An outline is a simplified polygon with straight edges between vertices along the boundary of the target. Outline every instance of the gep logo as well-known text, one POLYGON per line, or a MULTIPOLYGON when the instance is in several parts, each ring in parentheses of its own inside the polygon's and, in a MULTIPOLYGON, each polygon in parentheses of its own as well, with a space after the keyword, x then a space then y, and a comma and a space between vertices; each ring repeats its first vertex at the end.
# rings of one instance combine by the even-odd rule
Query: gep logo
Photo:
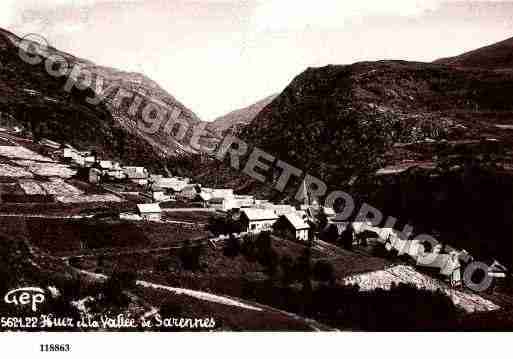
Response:
POLYGON ((7 293, 4 298, 5 303, 17 305, 29 305, 30 303, 33 312, 37 312, 37 306, 45 301, 45 293, 43 289, 36 287, 25 287, 12 290, 7 293))

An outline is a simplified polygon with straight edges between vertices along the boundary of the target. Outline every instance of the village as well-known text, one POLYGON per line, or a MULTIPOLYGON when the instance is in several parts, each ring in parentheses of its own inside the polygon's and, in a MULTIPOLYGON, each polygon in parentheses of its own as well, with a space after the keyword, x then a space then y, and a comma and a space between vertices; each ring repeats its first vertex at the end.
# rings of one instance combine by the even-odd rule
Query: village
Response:
MULTIPOLYGON (((416 240, 402 238, 403 234, 394 228, 383 228, 356 219, 340 220, 333 209, 322 206, 303 183, 303 203, 276 203, 247 194, 240 194, 233 188, 210 188, 185 177, 155 174, 148 168, 123 163, 101 156, 93 150, 83 150, 45 138, 35 141, 17 129, 0 128, 0 169, 1 219, 6 223, 16 218, 25 219, 29 238, 41 249, 63 260, 81 273, 96 278, 101 273, 115 275, 118 270, 136 271, 138 277, 154 286, 178 283, 179 287, 199 290, 208 289, 239 298, 248 274, 256 284, 261 273, 273 272, 277 261, 285 274, 287 260, 300 263, 304 251, 311 253, 310 264, 315 272, 319 268, 327 270, 329 280, 347 286, 357 286, 360 291, 390 290, 400 283, 435 293, 441 291, 458 307, 468 313, 493 311, 505 304, 469 290, 463 283, 465 268, 472 262, 473 256, 465 250, 442 244, 432 247, 416 240), (260 247, 266 238, 271 241, 255 264, 249 247, 260 247), (224 277, 223 281, 212 286, 207 283, 218 274, 224 277), (245 253, 238 259, 233 259, 238 253, 245 253), (233 284, 226 288, 224 280, 233 284), (189 276, 196 279, 190 283, 189 276)), ((505 281, 507 268, 493 259, 488 268, 488 276, 499 284, 505 281)))
MULTIPOLYGON (((163 215, 167 212, 195 212, 202 211, 220 214, 227 218, 230 225, 217 231, 216 235, 212 234, 211 241, 222 240, 232 236, 240 239, 249 235, 255 236, 263 232, 268 232, 285 239, 295 241, 311 247, 314 242, 330 242, 338 244, 347 249, 359 248, 373 254, 381 249, 398 257, 407 258, 410 264, 445 281, 453 288, 461 287, 464 268, 472 261, 472 256, 464 249, 457 249, 447 245, 439 244, 433 248, 429 248, 429 244, 404 239, 396 229, 372 226, 369 222, 339 221, 334 210, 320 205, 316 198, 312 198, 304 184, 304 203, 298 207, 282 203, 278 204, 250 195, 236 194, 233 188, 209 188, 193 182, 190 178, 152 174, 146 167, 126 165, 100 156, 93 151, 77 149, 68 144, 61 144, 48 139, 41 139, 40 144, 47 148, 52 157, 66 164, 76 171, 76 176, 116 196, 106 200, 128 196, 142 202, 136 205, 137 211, 118 212, 106 211, 93 212, 90 216, 115 216, 122 219, 155 222, 167 221, 163 215), (435 260, 425 260, 434 256, 435 260)), ((488 269, 488 276, 500 281, 506 277, 507 268, 494 259, 488 269)), ((193 221, 171 221, 177 224, 194 225, 193 221)), ((377 175, 382 175, 387 169, 378 170, 377 175)), ((21 129, 15 128, 13 133, 19 133, 21 129)), ((44 196, 43 201, 53 201, 44 196)))

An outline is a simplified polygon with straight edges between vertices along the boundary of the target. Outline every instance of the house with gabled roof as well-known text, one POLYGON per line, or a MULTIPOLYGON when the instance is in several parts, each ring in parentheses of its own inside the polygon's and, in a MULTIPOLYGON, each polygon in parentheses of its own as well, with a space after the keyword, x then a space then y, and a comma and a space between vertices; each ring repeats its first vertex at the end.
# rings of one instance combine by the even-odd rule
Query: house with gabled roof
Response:
POLYGON ((124 172, 129 180, 140 185, 147 185, 149 181, 149 174, 148 170, 144 167, 132 166, 126 166, 122 167, 123 172, 124 172))
POLYGON ((177 194, 177 198, 181 200, 190 201, 194 200, 201 191, 201 185, 197 184, 188 184, 177 194))
POLYGON ((164 189, 156 185, 152 185, 151 188, 152 197, 153 201, 158 202, 167 201, 171 198, 168 196, 167 196, 164 189))
POLYGON ((278 217, 273 211, 265 209, 249 208, 242 208, 240 218, 241 227, 243 232, 247 232, 255 234, 266 231, 272 231, 274 225, 278 219, 278 217))
POLYGON ((254 196, 250 195, 235 195, 236 208, 247 208, 254 207, 255 205, 255 200, 254 196))
POLYGON ((295 213, 289 212, 280 216, 276 223, 275 223, 273 227, 276 233, 284 237, 284 238, 292 240, 305 241, 305 242, 309 240, 309 234, 310 226, 298 215, 295 213))
POLYGON ((178 193, 188 186, 190 180, 186 179, 183 179, 175 177, 165 177, 159 176, 161 177, 154 177, 154 183, 165 190, 167 195, 174 195, 178 193))
POLYGON ((217 210, 222 211, 228 211, 234 208, 239 208, 234 198, 232 197, 211 197, 209 195, 202 192, 203 196, 204 195, 211 198, 208 199, 208 206, 217 210))
POLYGON ((137 213, 142 219, 152 221, 160 221, 161 219, 161 215, 162 211, 160 207, 157 203, 152 203, 150 204, 137 204, 137 213))

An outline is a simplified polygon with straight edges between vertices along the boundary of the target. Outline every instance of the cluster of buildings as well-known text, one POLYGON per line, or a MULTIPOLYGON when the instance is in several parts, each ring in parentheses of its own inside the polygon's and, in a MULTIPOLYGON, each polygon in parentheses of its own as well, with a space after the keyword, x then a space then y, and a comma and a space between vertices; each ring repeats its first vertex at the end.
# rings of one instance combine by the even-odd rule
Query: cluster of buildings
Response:
MULTIPOLYGON (((383 246, 389 252, 395 251, 398 256, 407 256, 415 265, 415 266, 423 271, 445 279, 451 286, 456 287, 462 285, 462 279, 466 266, 473 261, 472 257, 465 249, 457 249, 449 245, 439 243, 432 247, 426 240, 408 239, 404 239, 399 232, 392 228, 385 228, 373 226, 370 222, 339 222, 333 217, 328 216, 328 224, 335 226, 339 235, 350 225, 352 225, 355 233, 373 232, 378 243, 383 246)), ((507 268, 497 261, 495 259, 492 264, 488 266, 488 277, 499 278, 504 278, 507 268)))
POLYGON ((93 184, 98 184, 104 181, 127 180, 140 185, 147 185, 149 182, 149 172, 145 167, 129 166, 122 166, 120 162, 109 160, 101 159, 92 151, 80 151, 69 145, 65 145, 61 153, 64 160, 88 171, 87 177, 89 182, 93 184))
MULTIPOLYGON (((335 226, 340 235, 350 222, 337 222, 333 209, 321 207, 316 203, 306 203, 298 208, 285 204, 276 204, 266 200, 260 200, 250 195, 237 195, 232 188, 209 188, 197 183, 191 183, 190 179, 150 174, 145 167, 123 166, 118 162, 100 159, 89 151, 79 151, 69 146, 64 146, 62 156, 75 164, 88 170, 88 182, 98 184, 102 181, 117 180, 124 180, 143 186, 150 196, 154 203, 137 205, 139 217, 145 220, 156 221, 161 220, 162 210, 158 203, 169 201, 177 201, 191 204, 221 212, 229 212, 236 217, 243 233, 258 234, 265 231, 272 231, 284 238, 305 242, 309 241, 313 236, 311 224, 315 222, 319 211, 323 211, 329 224, 335 226)), ((357 232, 368 230, 375 231, 387 250, 398 249, 399 255, 407 254, 415 261, 417 266, 445 277, 454 286, 461 284, 463 256, 467 255, 465 251, 448 250, 437 247, 425 253, 423 244, 413 240, 403 240, 393 229, 372 228, 366 223, 351 223, 357 232), (431 259, 435 253, 435 260, 425 260, 429 255, 431 259)), ((46 146, 59 146, 50 142, 46 146)))
MULTIPOLYGON (((307 222, 308 213, 304 210, 298 210, 294 207, 289 205, 274 204, 265 200, 259 200, 251 195, 237 195, 232 188, 214 188, 204 187, 200 184, 192 183, 189 178, 175 177, 168 177, 152 174, 144 167, 124 166, 118 162, 99 158, 93 151, 80 151, 69 145, 65 145, 61 154, 65 160, 87 171, 88 183, 95 184, 112 181, 128 181, 144 187, 147 194, 151 196, 153 203, 137 205, 139 217, 145 220, 160 220, 162 211, 158 203, 170 201, 178 201, 186 203, 193 203, 199 206, 222 212, 234 212, 239 214, 243 232, 255 234, 265 231, 278 231, 282 235, 294 240, 308 241, 310 233, 310 226, 307 222)), ((48 141, 47 146, 60 148, 59 144, 48 141)))

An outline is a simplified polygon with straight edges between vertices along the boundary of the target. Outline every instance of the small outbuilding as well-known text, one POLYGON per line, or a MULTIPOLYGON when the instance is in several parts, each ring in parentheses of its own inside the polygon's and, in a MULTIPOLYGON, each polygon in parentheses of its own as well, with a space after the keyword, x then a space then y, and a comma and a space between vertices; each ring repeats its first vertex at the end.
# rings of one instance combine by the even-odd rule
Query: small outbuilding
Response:
POLYGON ((89 168, 88 173, 88 182, 92 184, 99 184, 101 181, 102 176, 102 172, 99 169, 95 168, 89 168))
POLYGON ((159 205, 155 203, 150 203, 152 204, 138 204, 137 206, 137 210, 138 214, 142 219, 152 221, 160 221, 161 217, 162 211, 159 205))

